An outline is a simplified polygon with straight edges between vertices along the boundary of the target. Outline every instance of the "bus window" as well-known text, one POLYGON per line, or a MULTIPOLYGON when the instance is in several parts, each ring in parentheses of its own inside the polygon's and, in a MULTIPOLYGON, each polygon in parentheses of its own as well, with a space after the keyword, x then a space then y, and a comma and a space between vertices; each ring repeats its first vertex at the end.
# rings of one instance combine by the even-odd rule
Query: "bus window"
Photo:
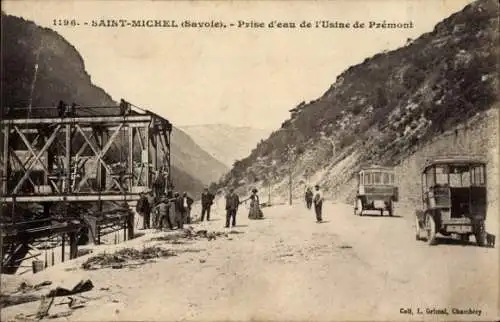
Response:
POLYGON ((484 166, 480 165, 482 166, 477 166, 472 169, 472 185, 477 186, 481 186, 485 185, 485 177, 484 166))
POLYGON ((436 185, 447 185, 448 183, 448 170, 446 166, 437 166, 435 167, 436 175, 436 185))
POLYGON ((370 173, 365 173, 365 180, 364 184, 367 185, 371 185, 372 183, 372 174, 370 173))
POLYGON ((426 175, 426 179, 427 187, 431 187, 435 185, 435 180, 434 176, 435 172, 435 168, 433 167, 428 169, 427 168, 426 175))

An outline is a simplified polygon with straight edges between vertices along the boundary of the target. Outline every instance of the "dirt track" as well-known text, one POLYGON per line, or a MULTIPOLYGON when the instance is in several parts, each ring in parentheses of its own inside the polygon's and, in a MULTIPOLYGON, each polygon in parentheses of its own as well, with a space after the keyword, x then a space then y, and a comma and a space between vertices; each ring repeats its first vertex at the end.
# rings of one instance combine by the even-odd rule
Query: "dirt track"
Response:
MULTIPOLYGON (((88 302, 87 307, 75 310, 70 320, 100 321, 105 320, 269 320, 423 320, 491 320, 499 317, 498 270, 499 265, 498 248, 490 249, 446 241, 439 245, 431 247, 415 240, 412 221, 403 217, 354 216, 350 205, 328 203, 325 207, 324 223, 316 224, 313 213, 300 205, 264 208, 265 220, 248 221, 246 208, 241 209, 235 233, 210 241, 205 239, 166 246, 179 251, 179 255, 133 269, 128 268, 65 272, 63 268, 77 264, 64 263, 33 276, 36 281, 51 278, 56 284, 58 280, 90 278, 96 289, 84 295, 99 298, 88 302), (452 308, 481 310, 481 314, 453 315, 452 308), (428 309, 447 309, 448 315, 418 314, 417 308, 424 312, 428 309), (399 313, 402 309, 412 308, 413 315, 399 313)), ((8 308, 2 312, 3 319, 13 317, 20 312, 36 312, 37 302, 8 308)), ((219 212, 208 226, 194 225, 195 229, 223 230, 224 220, 219 212)), ((140 247, 151 236, 144 236, 130 243, 140 247)))

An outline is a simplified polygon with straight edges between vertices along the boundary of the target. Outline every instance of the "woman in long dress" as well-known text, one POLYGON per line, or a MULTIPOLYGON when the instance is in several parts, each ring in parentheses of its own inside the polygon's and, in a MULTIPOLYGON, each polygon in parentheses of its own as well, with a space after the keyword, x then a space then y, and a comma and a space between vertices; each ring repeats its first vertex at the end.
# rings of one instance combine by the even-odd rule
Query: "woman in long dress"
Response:
POLYGON ((252 195, 250 197, 251 203, 250 201, 250 206, 248 218, 253 220, 256 219, 261 219, 263 218, 263 214, 261 209, 260 206, 259 198, 257 194, 258 190, 254 188, 252 191, 252 195))

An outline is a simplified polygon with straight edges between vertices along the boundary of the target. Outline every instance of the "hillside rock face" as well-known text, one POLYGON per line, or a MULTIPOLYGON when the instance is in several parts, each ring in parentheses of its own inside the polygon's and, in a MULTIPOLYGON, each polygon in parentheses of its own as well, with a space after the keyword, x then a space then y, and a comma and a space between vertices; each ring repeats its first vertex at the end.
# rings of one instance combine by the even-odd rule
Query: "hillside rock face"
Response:
MULTIPOLYGON (((266 186, 266 181, 271 181, 276 200, 284 199, 288 192, 288 170, 292 169, 294 196, 302 198, 305 184, 320 183, 331 197, 351 203, 354 190, 353 176, 363 164, 396 165, 401 178, 403 203, 417 204, 420 198, 420 177, 418 173, 425 157, 431 155, 464 152, 488 155, 490 175, 498 174, 498 158, 493 156, 498 152, 498 104, 498 22, 499 8, 496 0, 478 0, 441 22, 430 32, 394 51, 378 54, 344 71, 322 97, 308 103, 303 102, 291 110, 291 117, 266 140, 260 143, 248 157, 236 163, 230 173, 223 178, 219 185, 239 187, 240 193, 245 193, 253 186, 266 186), (462 142, 463 148, 456 147, 457 140, 462 142)), ((498 196, 498 187, 492 184, 499 177, 492 177, 490 183, 491 197, 498 196)))
MULTIPOLYGON (((33 23, 17 17, 2 14, 2 96, 1 106, 13 108, 29 106, 30 100, 30 95, 35 69, 35 65, 38 60, 38 73, 32 97, 32 106, 55 106, 59 100, 70 102, 75 102, 80 105, 113 106, 117 104, 104 90, 92 84, 90 76, 86 71, 83 60, 77 50, 62 37, 52 30, 40 27, 33 23)), ((172 176, 177 189, 190 192, 196 195, 209 183, 218 179, 228 170, 226 166, 213 158, 192 141, 185 133, 175 127, 172 136, 172 176)))
POLYGON ((202 148, 218 160, 219 160, 227 166, 231 168, 235 161, 247 156, 257 144, 261 140, 268 136, 269 132, 266 130, 249 127, 240 127, 223 124, 209 124, 205 125, 200 125, 184 126, 180 127, 187 134, 202 148))

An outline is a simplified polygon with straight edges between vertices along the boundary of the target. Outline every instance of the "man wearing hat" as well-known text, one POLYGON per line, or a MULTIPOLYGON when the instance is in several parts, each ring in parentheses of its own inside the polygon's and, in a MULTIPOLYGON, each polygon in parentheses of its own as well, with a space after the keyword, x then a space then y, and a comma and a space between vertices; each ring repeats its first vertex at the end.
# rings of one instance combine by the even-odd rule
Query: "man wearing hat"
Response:
POLYGON ((137 202, 136 209, 137 213, 143 217, 143 229, 150 229, 150 217, 153 204, 149 199, 147 194, 149 194, 149 190, 145 191, 140 194, 140 198, 137 202))
POLYGON ((166 196, 161 196, 163 197, 160 197, 157 206, 156 204, 155 215, 154 226, 159 229, 163 229, 165 220, 167 224, 169 229, 172 230, 174 229, 173 225, 170 219, 169 212, 169 201, 167 197, 166 196))
POLYGON ((201 196, 201 202, 202 208, 201 217, 201 221, 204 221, 205 217, 205 213, 206 215, 207 221, 210 221, 210 212, 212 204, 213 204, 214 196, 209 190, 208 188, 205 188, 204 191, 201 196))
POLYGON ((320 189, 319 185, 315 185, 314 200, 314 206, 316 217, 318 223, 322 222, 322 211, 323 195, 322 191, 320 189))
POLYGON ((226 213, 226 228, 230 228, 231 218, 232 220, 232 226, 233 228, 236 224, 236 216, 238 208, 240 203, 238 195, 235 193, 233 188, 231 188, 226 196, 226 207, 225 205, 226 213))

